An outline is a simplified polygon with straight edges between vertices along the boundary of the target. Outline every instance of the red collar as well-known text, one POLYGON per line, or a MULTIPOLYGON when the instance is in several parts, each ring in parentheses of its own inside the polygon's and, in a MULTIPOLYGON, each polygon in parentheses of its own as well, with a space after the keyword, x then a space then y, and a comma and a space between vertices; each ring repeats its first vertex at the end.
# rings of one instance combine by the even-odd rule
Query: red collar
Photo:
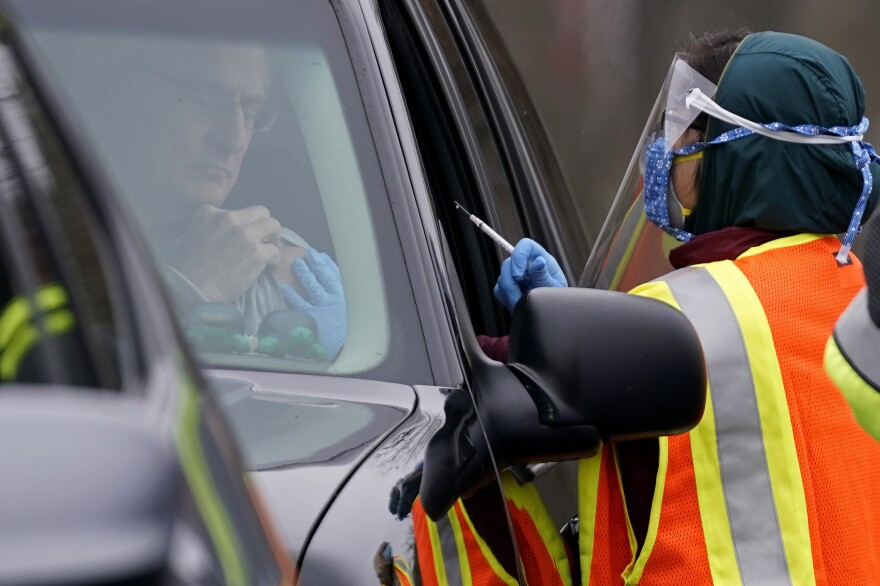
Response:
POLYGON ((791 232, 782 232, 749 227, 742 227, 734 226, 696 236, 689 241, 670 251, 669 260, 673 267, 677 269, 695 264, 725 260, 733 260, 750 248, 760 245, 772 240, 791 235, 791 232))

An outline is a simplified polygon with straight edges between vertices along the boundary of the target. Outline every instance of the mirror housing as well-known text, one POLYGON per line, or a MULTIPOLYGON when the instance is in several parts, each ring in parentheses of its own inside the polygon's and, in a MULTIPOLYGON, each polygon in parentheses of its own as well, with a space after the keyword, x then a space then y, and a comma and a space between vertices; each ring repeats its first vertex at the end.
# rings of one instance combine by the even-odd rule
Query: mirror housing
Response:
POLYGON ((594 456, 601 449, 602 441, 656 437, 687 432, 701 420, 706 400, 706 369, 700 341, 688 318, 663 302, 624 293, 580 288, 542 288, 529 291, 515 307, 509 342, 507 365, 488 359, 476 345, 475 336, 464 336, 475 341, 467 349, 473 376, 474 400, 463 389, 452 391, 445 404, 446 420, 427 446, 420 492, 424 512, 436 522, 459 498, 466 498, 493 481, 497 472, 516 465, 569 460, 594 456))
POLYGON ((622 440, 678 434, 692 429, 702 418, 706 395, 706 367, 699 338, 689 320, 679 311, 660 301, 624 293, 582 288, 541 288, 529 292, 515 308, 511 330, 507 364, 521 382, 538 408, 540 424, 552 426, 594 425, 604 440, 622 440))

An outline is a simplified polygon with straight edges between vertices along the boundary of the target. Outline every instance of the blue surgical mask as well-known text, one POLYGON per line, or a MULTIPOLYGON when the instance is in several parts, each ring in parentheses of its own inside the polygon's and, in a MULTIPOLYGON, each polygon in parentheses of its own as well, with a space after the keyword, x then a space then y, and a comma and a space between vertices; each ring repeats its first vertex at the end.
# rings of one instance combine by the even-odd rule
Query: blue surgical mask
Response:
POLYGON ((648 219, 678 240, 685 242, 690 240, 695 235, 683 229, 683 217, 685 213, 685 209, 675 194, 670 181, 670 174, 675 156, 689 155, 700 151, 706 147, 709 143, 694 143, 677 150, 667 150, 664 139, 660 138, 646 147, 644 178, 644 197, 646 212, 648 219))

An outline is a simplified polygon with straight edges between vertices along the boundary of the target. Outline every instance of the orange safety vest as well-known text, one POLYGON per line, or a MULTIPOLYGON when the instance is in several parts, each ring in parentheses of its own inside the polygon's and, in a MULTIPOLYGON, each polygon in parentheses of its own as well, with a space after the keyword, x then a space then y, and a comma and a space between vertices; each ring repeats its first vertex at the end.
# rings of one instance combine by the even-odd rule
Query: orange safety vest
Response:
MULTIPOLYGON (((435 523, 426 516, 418 498, 412 510, 419 575, 423 586, 514 586, 519 583, 517 577, 509 574, 502 566, 486 543, 475 529, 468 513, 461 500, 457 501, 444 518, 435 523)), ((568 557, 563 540, 536 487, 531 483, 521 484, 508 472, 502 475, 502 485, 513 526, 527 584, 531 586, 570 586, 572 582, 568 557)))
POLYGON ((633 293, 660 299, 682 310, 691 320, 703 343, 709 374, 709 390, 704 418, 690 433, 658 440, 660 456, 646 539, 641 551, 624 573, 625 584, 870 584, 880 579, 880 445, 861 429, 844 399, 823 370, 823 351, 835 321, 864 283, 860 262, 839 268, 833 257, 840 245, 834 237, 803 234, 779 239, 746 251, 734 261, 720 261, 686 268, 634 289, 633 293))
POLYGON ((621 576, 629 563, 635 550, 635 541, 625 522, 625 511, 620 489, 619 476, 611 448, 606 445, 600 454, 592 458, 580 460, 578 473, 579 539, 581 582, 582 586, 598 586, 622 583, 621 576))
POLYGON ((395 576, 400 586, 414 586, 414 584, 409 566, 405 559, 401 556, 393 556, 393 568, 395 576))

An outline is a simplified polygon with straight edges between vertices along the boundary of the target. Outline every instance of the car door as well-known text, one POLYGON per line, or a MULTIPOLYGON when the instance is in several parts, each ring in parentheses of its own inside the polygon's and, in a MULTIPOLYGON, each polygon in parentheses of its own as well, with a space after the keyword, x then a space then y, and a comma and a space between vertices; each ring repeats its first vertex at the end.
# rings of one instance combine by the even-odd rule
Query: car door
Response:
MULTIPOLYGON (((364 3, 315 0, 295 4, 276 0, 220 3, 206 22, 202 2, 114 3, 90 0, 62 9, 52 1, 20 4, 25 36, 40 72, 70 124, 144 233, 179 319, 179 325, 211 381, 214 397, 233 429, 250 472, 249 481, 263 495, 304 584, 372 582, 398 558, 417 574, 411 487, 418 493, 419 468, 428 439, 443 425, 447 396, 471 405, 447 303, 450 293, 436 255, 436 225, 423 226, 415 201, 425 190, 395 71, 378 15, 364 3), (182 264, 190 232, 169 236, 167 223, 153 222, 164 205, 181 214, 192 214, 191 194, 207 197, 236 170, 224 162, 241 155, 241 173, 214 214, 233 216, 244 210, 267 209, 284 228, 285 248, 319 250, 337 263, 345 296, 347 335, 338 356, 317 352, 315 339, 302 345, 292 335, 311 322, 295 311, 279 307, 263 313, 258 324, 241 325, 255 312, 200 296, 196 278, 182 264), (199 131, 214 121, 245 121, 249 142, 244 155, 232 136, 213 126, 204 134, 199 131), (272 102, 273 115, 265 125, 249 117, 251 93, 272 102), (234 67, 237 56, 256 56, 267 67, 234 67), (399 506, 389 507, 393 495, 406 492, 399 506), (226 156, 206 163, 209 152, 226 156), (239 83, 250 92, 238 96, 239 83)), ((485 512, 481 519, 499 528, 490 546, 512 576, 517 576, 517 563, 493 466, 478 470, 485 512)), ((232 239, 217 239, 204 258, 211 261, 232 239)), ((478 421, 472 418, 474 438, 490 461, 478 421)), ((459 568, 458 554, 437 549, 435 553, 459 568)), ((263 271, 260 282, 277 282, 278 277, 263 271)), ((231 260, 213 273, 233 273, 231 260)), ((187 224, 188 216, 180 215, 172 224, 187 224)))
MULTIPOLYGON (((511 381, 505 381, 502 373, 487 366, 476 336, 502 337, 509 332, 510 315, 491 295, 504 251, 472 225, 456 203, 485 220, 512 243, 526 234, 557 250, 565 268, 584 260, 590 238, 570 227, 576 223, 565 189, 524 93, 503 83, 496 69, 510 64, 495 61, 486 46, 487 40, 468 2, 385 2, 380 6, 426 170, 434 217, 444 236, 446 268, 462 292, 455 298, 464 349, 469 366, 468 382, 483 401, 493 394, 509 396, 511 381), (533 126, 527 130, 522 124, 525 118, 533 126)), ((516 468, 502 475, 509 494, 539 487, 555 531, 570 532, 577 509, 576 464, 569 462, 516 468)), ((536 557, 531 556, 522 568, 520 579, 531 573, 534 582, 536 557)), ((511 494, 506 499, 511 516, 522 514, 511 494)), ((518 533, 517 546, 521 554, 530 548, 523 533, 518 533)), ((504 448, 492 443, 489 448, 503 453, 504 448)), ((491 440, 503 441, 500 433, 491 440)))

